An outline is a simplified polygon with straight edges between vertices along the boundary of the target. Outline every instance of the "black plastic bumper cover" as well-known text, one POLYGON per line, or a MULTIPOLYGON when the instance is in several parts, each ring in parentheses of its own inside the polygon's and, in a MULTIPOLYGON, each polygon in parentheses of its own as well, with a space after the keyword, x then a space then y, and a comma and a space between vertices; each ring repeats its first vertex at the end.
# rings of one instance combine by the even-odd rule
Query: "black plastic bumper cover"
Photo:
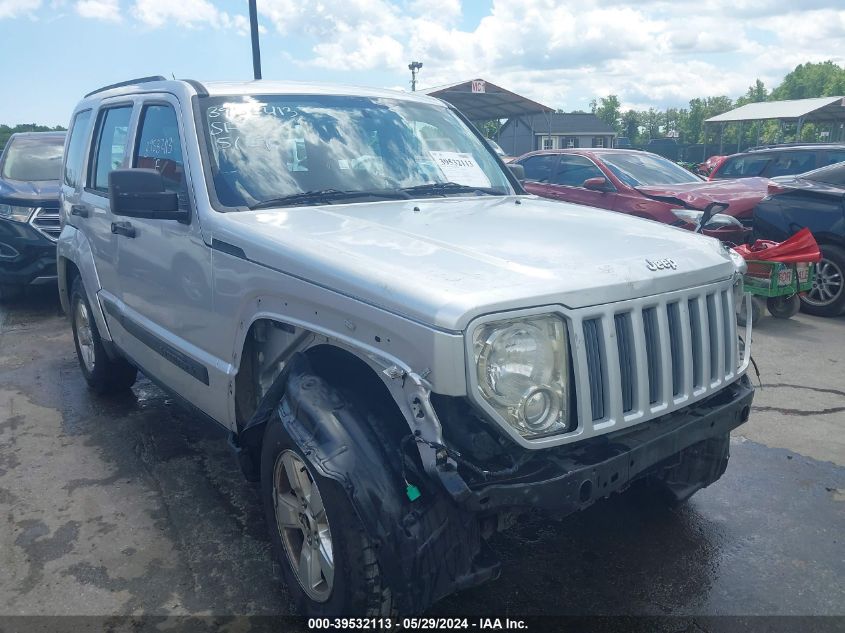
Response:
POLYGON ((498 482, 474 488, 467 504, 472 510, 485 511, 501 508, 526 507, 539 508, 561 515, 572 513, 611 493, 625 488, 632 481, 647 474, 663 462, 679 455, 685 450, 708 440, 722 438, 748 419, 754 389, 746 375, 710 398, 690 407, 629 429, 595 439, 593 446, 573 445, 567 449, 552 449, 542 479, 498 482))
POLYGON ((9 220, 0 220, 0 269, 0 283, 27 285, 39 277, 56 277, 56 244, 39 233, 28 224, 16 222, 9 220))

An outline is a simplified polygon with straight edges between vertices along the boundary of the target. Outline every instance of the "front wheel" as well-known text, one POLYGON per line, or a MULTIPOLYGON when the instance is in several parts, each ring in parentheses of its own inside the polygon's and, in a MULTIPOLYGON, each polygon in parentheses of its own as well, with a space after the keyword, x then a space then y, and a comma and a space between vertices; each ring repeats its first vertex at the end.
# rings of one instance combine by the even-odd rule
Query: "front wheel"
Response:
POLYGON ((261 465, 261 496, 274 553, 280 562, 287 586, 300 612, 307 617, 362 616, 391 616, 393 609, 390 590, 383 585, 375 550, 344 491, 336 481, 320 476, 291 439, 278 417, 274 416, 267 426, 262 446, 261 465))
POLYGON ((70 314, 75 346, 80 367, 84 377, 90 388, 98 394, 114 393, 127 390, 134 384, 137 376, 137 369, 122 358, 110 358, 104 347, 80 277, 76 277, 72 286, 70 299, 71 309, 70 314))
POLYGON ((772 317, 783 319, 788 319, 794 316, 799 312, 801 305, 800 299, 798 295, 773 297, 767 299, 767 308, 772 317))
POLYGON ((819 316, 830 317, 836 317, 845 310, 845 249, 831 245, 822 245, 820 249, 822 253, 822 259, 816 265, 816 273, 812 287, 806 294, 801 296, 801 308, 806 313, 819 316))

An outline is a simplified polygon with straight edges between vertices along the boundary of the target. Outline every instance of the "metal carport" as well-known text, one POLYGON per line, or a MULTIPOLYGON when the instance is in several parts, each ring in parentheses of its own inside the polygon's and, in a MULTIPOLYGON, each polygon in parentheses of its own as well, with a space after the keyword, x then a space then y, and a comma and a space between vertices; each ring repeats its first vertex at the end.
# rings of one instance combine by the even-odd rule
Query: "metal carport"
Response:
POLYGON ((554 112, 553 108, 544 105, 480 78, 460 82, 455 84, 424 89, 425 94, 441 99, 455 106, 472 122, 506 119, 533 114, 554 112))
MULTIPOLYGON (((737 151, 740 143, 743 122, 756 122, 772 120, 779 120, 781 132, 784 121, 797 123, 796 137, 800 137, 801 129, 804 123, 830 123, 829 141, 845 140, 845 98, 841 96, 828 97, 750 103, 705 120, 705 133, 707 124, 720 124, 719 154, 723 153, 723 140, 724 128, 727 123, 738 123, 740 132, 738 136, 737 151)), ((757 144, 759 145, 759 125, 757 144)), ((706 153, 706 133, 705 135, 705 155, 706 153)))

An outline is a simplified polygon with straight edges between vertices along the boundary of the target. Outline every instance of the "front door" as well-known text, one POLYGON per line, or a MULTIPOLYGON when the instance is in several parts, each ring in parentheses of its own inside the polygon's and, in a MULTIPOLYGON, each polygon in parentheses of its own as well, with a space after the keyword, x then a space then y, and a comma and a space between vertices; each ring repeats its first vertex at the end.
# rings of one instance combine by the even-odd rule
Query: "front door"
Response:
POLYGON ((612 188, 604 173, 588 158, 574 154, 560 154, 560 160, 550 178, 549 191, 548 196, 558 200, 606 209, 613 209, 616 197, 615 191, 600 191, 583 187, 585 181, 592 178, 605 178, 608 187, 612 188))
POLYGON ((210 388, 221 389, 220 385, 210 385, 210 368, 214 361, 203 345, 214 338, 208 333, 208 315, 212 313, 211 270, 211 252, 202 239, 199 220, 191 198, 191 178, 185 162, 184 134, 178 104, 169 94, 147 98, 141 103, 136 130, 133 137, 130 167, 156 169, 162 174, 166 190, 177 192, 182 207, 190 211, 190 220, 185 223, 174 220, 148 219, 114 216, 118 243, 118 274, 120 286, 120 346, 148 373, 202 409, 208 408, 210 388))

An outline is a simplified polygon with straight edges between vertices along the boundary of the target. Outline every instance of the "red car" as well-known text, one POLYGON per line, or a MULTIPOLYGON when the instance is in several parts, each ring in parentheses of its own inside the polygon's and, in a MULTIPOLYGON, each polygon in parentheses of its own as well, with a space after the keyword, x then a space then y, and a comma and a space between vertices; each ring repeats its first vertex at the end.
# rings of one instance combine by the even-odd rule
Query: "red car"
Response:
POLYGON ((524 155, 514 161, 525 169, 525 190, 543 197, 617 211, 693 230, 701 218, 703 210, 715 202, 722 210, 709 221, 703 232, 720 240, 737 244, 746 242, 750 235, 754 207, 767 193, 769 180, 762 178, 708 182, 667 159, 651 153, 633 150, 592 148, 535 151, 524 155))

